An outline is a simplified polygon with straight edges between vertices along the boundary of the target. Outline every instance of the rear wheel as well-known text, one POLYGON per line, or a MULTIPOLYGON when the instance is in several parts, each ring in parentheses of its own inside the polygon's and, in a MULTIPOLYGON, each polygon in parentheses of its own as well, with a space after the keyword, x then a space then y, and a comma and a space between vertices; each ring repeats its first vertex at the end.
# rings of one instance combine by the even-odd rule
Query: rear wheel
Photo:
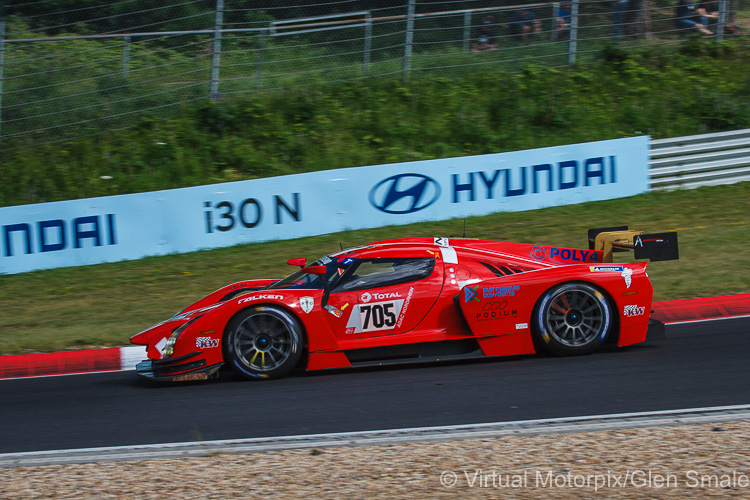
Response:
POLYGON ((241 312, 228 323, 226 335, 227 360, 234 370, 246 378, 250 379, 282 377, 294 368, 301 359, 303 348, 303 336, 301 328, 295 317, 283 309, 272 306, 258 306, 241 312))
POLYGON ((611 329, 611 308, 605 296, 597 289, 589 285, 581 283, 565 283, 552 288, 543 295, 535 315, 535 326, 534 331, 538 341, 554 354, 563 355, 578 355, 592 353, 603 344, 611 329))

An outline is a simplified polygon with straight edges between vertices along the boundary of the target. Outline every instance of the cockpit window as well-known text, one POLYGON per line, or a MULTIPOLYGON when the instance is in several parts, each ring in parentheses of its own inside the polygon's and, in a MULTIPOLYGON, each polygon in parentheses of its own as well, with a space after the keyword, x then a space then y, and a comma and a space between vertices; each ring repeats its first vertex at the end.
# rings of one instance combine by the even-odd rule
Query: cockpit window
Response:
POLYGON ((414 281, 426 278, 432 274, 435 263, 434 258, 401 258, 397 259, 355 259, 351 266, 337 284, 334 292, 352 291, 387 286, 414 281))
POLYGON ((330 289, 337 282, 346 271, 348 267, 354 262, 352 258, 341 259, 337 259, 326 256, 312 263, 311 266, 326 266, 326 275, 307 274, 300 270, 295 272, 276 283, 271 285, 266 289, 324 289, 326 281, 330 289))
POLYGON ((323 257, 310 265, 315 266, 326 266, 326 275, 307 274, 299 270, 266 289, 325 289, 327 283, 328 288, 334 292, 352 291, 393 285, 423 279, 431 275, 435 264, 435 258, 359 259, 344 257, 323 257))

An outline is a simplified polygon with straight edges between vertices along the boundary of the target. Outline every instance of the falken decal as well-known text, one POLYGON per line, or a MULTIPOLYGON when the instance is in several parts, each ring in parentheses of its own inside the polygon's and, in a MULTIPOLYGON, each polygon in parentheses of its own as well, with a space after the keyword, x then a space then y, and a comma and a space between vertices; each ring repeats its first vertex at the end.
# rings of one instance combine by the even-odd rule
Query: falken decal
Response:
POLYGON ((240 298, 237 303, 240 304, 247 302, 258 300, 283 300, 284 296, 280 295, 270 294, 263 294, 261 295, 254 295, 246 297, 240 298))
POLYGON ((310 313, 314 306, 314 301, 313 297, 305 296, 306 297, 301 297, 299 301, 300 305, 300 306, 305 313, 310 313))
POLYGON ((371 303, 367 304, 357 304, 353 306, 346 327, 346 334, 353 334, 366 332, 383 331, 391 330, 395 328, 403 307, 404 299, 371 303))

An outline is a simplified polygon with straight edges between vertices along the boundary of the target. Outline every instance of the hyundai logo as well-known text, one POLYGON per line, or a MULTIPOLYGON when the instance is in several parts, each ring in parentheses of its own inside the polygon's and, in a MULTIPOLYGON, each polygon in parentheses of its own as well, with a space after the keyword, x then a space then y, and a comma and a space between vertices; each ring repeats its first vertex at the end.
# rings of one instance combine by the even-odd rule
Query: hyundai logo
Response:
POLYGON ((398 174, 385 179, 378 183, 370 192, 370 203, 377 209, 388 214, 407 214, 419 211, 428 207, 438 200, 441 190, 439 184, 433 179, 424 175, 412 173, 398 174))

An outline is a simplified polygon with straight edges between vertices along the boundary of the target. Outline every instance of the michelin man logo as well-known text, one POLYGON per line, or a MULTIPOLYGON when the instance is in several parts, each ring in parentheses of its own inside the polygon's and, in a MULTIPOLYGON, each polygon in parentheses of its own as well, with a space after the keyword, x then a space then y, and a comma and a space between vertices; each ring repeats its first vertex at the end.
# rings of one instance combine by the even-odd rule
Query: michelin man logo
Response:
POLYGON ((621 276, 624 278, 626 285, 627 288, 630 288, 632 281, 632 276, 633 272, 632 269, 628 268, 624 268, 622 272, 621 271, 621 276))

